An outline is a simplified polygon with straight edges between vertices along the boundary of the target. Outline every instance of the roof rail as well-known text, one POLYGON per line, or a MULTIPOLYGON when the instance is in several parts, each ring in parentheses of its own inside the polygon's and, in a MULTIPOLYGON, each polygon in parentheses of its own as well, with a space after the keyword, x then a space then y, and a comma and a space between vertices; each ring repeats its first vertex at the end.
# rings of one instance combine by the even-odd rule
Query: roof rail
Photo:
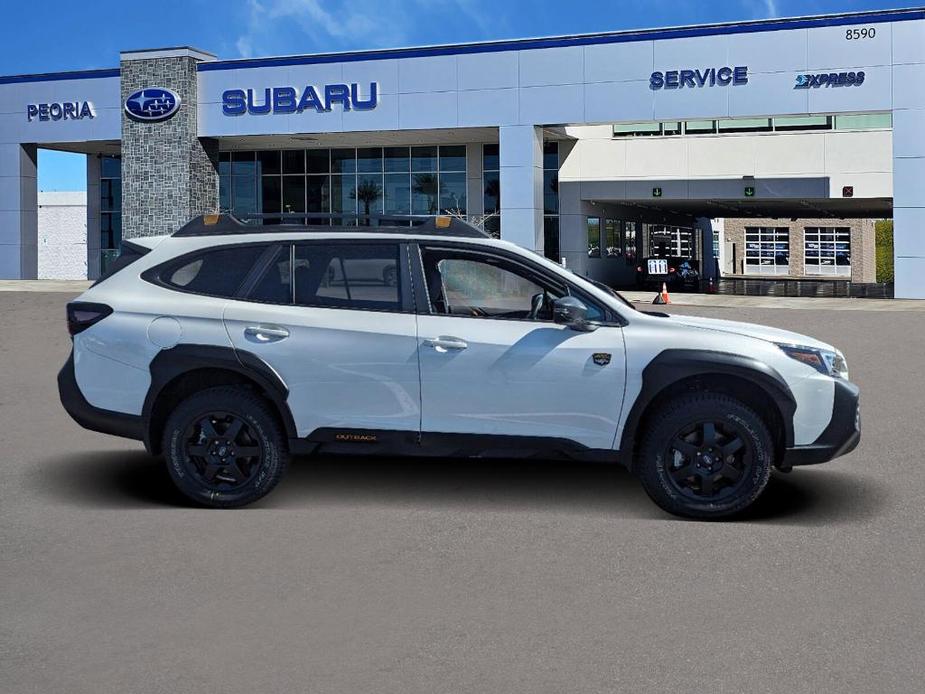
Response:
POLYGON ((361 231, 388 234, 432 235, 477 238, 492 238, 491 234, 464 220, 452 215, 391 215, 344 213, 260 213, 238 215, 224 214, 208 214, 197 216, 174 233, 173 237, 182 237, 285 232, 295 231, 305 233, 329 233, 333 232, 354 233, 361 231))

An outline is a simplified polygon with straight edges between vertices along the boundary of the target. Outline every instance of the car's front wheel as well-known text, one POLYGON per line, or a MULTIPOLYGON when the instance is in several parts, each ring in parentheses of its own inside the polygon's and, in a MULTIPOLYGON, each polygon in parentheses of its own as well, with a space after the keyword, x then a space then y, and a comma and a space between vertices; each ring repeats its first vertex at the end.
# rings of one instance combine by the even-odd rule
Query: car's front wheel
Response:
POLYGON ((192 395, 177 406, 168 419, 164 433, 163 448, 169 473, 179 490, 192 500, 202 505, 220 508, 239 507, 253 502, 270 492, 282 477, 288 462, 286 440, 276 418, 262 398, 245 388, 222 386, 208 389, 192 395))
POLYGON ((668 402, 651 420, 640 447, 636 468, 647 494, 661 507, 672 514, 695 518, 717 518, 731 515, 743 510, 756 500, 768 483, 774 454, 773 440, 766 424, 758 414, 741 402, 727 395, 704 392, 680 396, 668 402))

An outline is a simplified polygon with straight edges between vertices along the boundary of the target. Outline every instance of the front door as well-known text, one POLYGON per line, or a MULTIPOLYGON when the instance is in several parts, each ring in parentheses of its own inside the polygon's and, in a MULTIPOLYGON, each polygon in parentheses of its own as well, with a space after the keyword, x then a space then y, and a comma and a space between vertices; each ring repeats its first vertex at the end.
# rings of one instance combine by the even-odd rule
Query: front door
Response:
POLYGON ((338 242, 326 241, 284 245, 244 298, 227 303, 224 314, 225 324, 235 348, 254 354, 276 371, 289 389, 288 402, 300 436, 335 434, 348 430, 392 430, 419 433, 420 394, 415 315, 412 308, 407 263, 398 262, 405 249, 397 242, 338 242))
MULTIPOLYGON (((616 325, 602 325, 592 332, 579 332, 552 322, 552 301, 575 290, 540 269, 493 251, 427 246, 421 248, 428 307, 418 318, 422 398, 422 434, 426 439, 428 432, 535 437, 565 439, 591 448, 612 449, 622 403, 625 375, 625 356, 622 329, 616 325)), ((604 318, 604 310, 590 303, 591 318, 604 318)))

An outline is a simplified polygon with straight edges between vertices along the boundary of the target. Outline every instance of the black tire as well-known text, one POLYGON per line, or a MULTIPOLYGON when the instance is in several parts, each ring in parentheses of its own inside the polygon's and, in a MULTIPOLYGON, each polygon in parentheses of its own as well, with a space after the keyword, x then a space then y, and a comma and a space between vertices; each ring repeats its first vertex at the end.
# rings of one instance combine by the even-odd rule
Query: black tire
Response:
POLYGON ((204 390, 189 397, 178 405, 168 419, 164 430, 163 449, 169 474, 180 491, 192 501, 205 506, 219 508, 240 507, 256 501, 271 491, 285 472, 289 457, 286 439, 276 417, 262 398, 246 388, 223 386, 204 390))
POLYGON ((773 440, 766 424, 752 409, 730 396, 703 392, 679 396, 662 407, 644 433, 635 468, 647 493, 663 509, 677 516, 705 519, 727 517, 745 509, 760 496, 768 482, 774 457, 773 440))

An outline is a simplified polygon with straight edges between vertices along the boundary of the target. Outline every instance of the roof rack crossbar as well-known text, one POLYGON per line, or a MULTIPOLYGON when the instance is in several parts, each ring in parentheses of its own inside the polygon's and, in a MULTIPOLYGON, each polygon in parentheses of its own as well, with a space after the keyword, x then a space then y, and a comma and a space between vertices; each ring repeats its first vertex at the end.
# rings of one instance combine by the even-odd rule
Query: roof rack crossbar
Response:
POLYGON ((237 215, 223 214, 200 215, 173 233, 174 237, 207 236, 237 234, 274 233, 289 231, 316 233, 372 231, 376 233, 387 233, 448 236, 478 238, 491 238, 491 234, 465 220, 453 215, 404 215, 344 213, 287 212, 283 213, 244 213, 237 215))

